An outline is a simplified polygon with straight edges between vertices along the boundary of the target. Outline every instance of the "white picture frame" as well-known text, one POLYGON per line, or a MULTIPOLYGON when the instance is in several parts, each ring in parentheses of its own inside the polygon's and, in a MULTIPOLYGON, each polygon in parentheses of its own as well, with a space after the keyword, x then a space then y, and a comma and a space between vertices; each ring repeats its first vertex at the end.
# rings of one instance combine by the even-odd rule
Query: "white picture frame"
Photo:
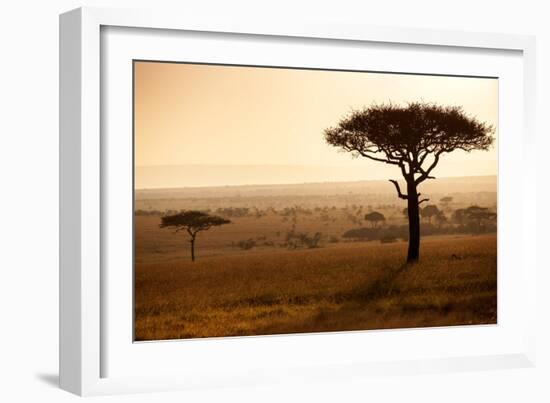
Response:
MULTIPOLYGON (((176 342, 162 344, 162 352, 150 343, 149 351, 136 352, 136 362, 128 355, 118 357, 135 365, 150 366, 152 353, 164 358, 184 349, 197 362, 197 351, 203 353, 213 348, 222 355, 231 350, 245 356, 254 352, 261 356, 269 349, 278 353, 288 348, 305 350, 300 362, 288 358, 266 363, 261 372, 246 359, 233 372, 232 364, 208 372, 208 360, 202 371, 189 371, 194 361, 165 365, 171 369, 160 374, 134 373, 123 367, 116 371, 106 370, 106 363, 113 350, 124 350, 123 346, 113 344, 104 329, 109 323, 108 291, 105 286, 105 246, 102 227, 108 226, 102 210, 109 173, 102 135, 108 128, 102 120, 102 92, 107 94, 109 84, 102 81, 102 30, 109 27, 164 30, 225 35, 247 35, 258 39, 335 40, 331 46, 348 43, 376 43, 380 46, 390 45, 432 47, 436 49, 468 49, 479 54, 494 51, 517 52, 522 70, 519 102, 522 106, 522 133, 518 133, 523 165, 520 175, 522 189, 534 189, 536 174, 533 163, 534 141, 535 42, 533 37, 516 35, 458 32, 360 26, 317 21, 215 20, 148 10, 125 10, 94 8, 81 8, 61 15, 60 20, 60 384, 62 388, 80 395, 90 395, 221 386, 235 386, 310 379, 337 379, 383 373, 388 375, 488 369, 530 367, 535 364, 535 299, 536 281, 535 242, 520 241, 513 253, 521 267, 516 291, 522 300, 523 321, 514 325, 515 342, 493 351, 485 351, 482 346, 463 355, 460 350, 421 355, 417 357, 399 355, 375 361, 359 358, 340 362, 329 354, 312 359, 316 350, 328 346, 332 339, 311 335, 284 337, 269 337, 270 344, 262 343, 263 337, 217 340, 185 344, 176 342)), ((534 211, 527 208, 535 197, 534 192, 517 192, 516 206, 521 207, 520 217, 515 219, 518 240, 523 239, 521 234, 535 233, 534 211)), ((440 337, 436 334, 411 332, 379 332, 370 338, 393 338, 397 341, 440 337)), ((444 337, 468 339, 467 330, 457 328, 449 331, 444 337)), ((356 332, 347 336, 346 343, 360 343, 365 333, 356 332)), ((501 337, 504 333, 491 334, 490 328, 483 337, 501 337)))

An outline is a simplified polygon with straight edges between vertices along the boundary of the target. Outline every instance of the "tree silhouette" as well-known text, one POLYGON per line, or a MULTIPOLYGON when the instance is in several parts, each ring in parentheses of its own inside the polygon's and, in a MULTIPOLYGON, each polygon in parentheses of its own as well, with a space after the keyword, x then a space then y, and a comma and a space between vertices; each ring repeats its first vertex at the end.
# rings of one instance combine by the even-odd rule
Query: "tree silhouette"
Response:
POLYGON ((381 213, 375 211, 365 215, 364 219, 372 223, 372 228, 377 228, 379 222, 385 221, 385 216, 381 213))
POLYGON ((476 206, 475 205, 469 207, 464 210, 464 213, 468 219, 475 222, 478 229, 481 229, 484 220, 491 220, 496 218, 496 213, 492 212, 487 208, 476 206))
POLYGON ((420 233, 419 205, 428 199, 421 199, 417 187, 427 179, 434 179, 432 172, 438 164, 442 155, 457 150, 469 152, 475 150, 488 150, 493 142, 493 127, 468 116, 459 106, 443 106, 427 103, 410 103, 405 106, 375 104, 361 110, 355 110, 340 120, 337 126, 325 130, 324 135, 327 143, 358 156, 398 167, 406 183, 406 193, 403 193, 397 180, 390 180, 395 187, 398 197, 407 201, 409 228, 409 244, 407 262, 415 262, 419 259, 420 233))
POLYGON ((442 225, 446 223, 447 222, 447 218, 444 213, 443 211, 439 211, 435 216, 434 218, 439 228, 441 229, 442 225))
POLYGON ((427 205, 427 206, 423 208, 420 212, 421 216, 427 218, 430 224, 431 224, 432 217, 433 217, 437 216, 440 212, 440 211, 436 205, 427 205))
POLYGON ((160 227, 162 228, 171 227, 176 228, 175 233, 184 230, 190 235, 191 261, 195 262, 195 243, 197 234, 201 231, 205 231, 215 226, 219 226, 230 223, 231 221, 224 218, 199 211, 187 210, 171 215, 166 215, 162 217, 160 227))
POLYGON ((456 223, 460 225, 464 225, 467 218, 466 210, 464 209, 458 209, 453 212, 453 219, 456 223))

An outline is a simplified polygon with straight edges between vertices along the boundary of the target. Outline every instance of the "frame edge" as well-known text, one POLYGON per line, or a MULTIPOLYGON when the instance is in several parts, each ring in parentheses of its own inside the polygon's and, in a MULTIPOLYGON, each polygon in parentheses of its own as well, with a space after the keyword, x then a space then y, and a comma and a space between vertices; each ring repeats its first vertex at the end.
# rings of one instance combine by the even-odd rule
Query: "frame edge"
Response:
POLYGON ((63 389, 76 394, 82 394, 82 361, 81 292, 81 228, 80 224, 81 212, 81 168, 81 106, 82 62, 81 58, 82 38, 81 29, 82 13, 79 8, 60 15, 59 20, 59 180, 59 386, 63 389))

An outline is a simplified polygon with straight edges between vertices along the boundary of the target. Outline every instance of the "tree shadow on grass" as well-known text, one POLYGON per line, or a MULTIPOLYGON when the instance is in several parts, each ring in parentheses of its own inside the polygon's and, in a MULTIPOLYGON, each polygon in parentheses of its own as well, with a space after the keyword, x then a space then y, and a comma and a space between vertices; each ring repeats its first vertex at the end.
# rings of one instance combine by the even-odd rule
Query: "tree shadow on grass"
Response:
POLYGON ((334 300, 340 306, 336 309, 324 310, 312 316, 308 322, 303 324, 304 331, 330 331, 363 330, 416 327, 448 326, 472 324, 487 324, 496 323, 496 281, 477 280, 467 284, 418 287, 410 288, 399 284, 399 277, 409 270, 414 269, 414 265, 406 264, 389 270, 387 275, 369 284, 366 284, 336 296, 334 300))
POLYGON ((353 301, 358 302, 367 303, 399 293, 399 289, 395 287, 396 279, 405 271, 413 266, 409 264, 403 264, 399 266, 387 268, 387 275, 375 281, 368 284, 357 287, 347 292, 335 294, 333 298, 337 303, 349 302, 353 301))
POLYGON ((283 334, 358 330, 365 330, 379 327, 365 327, 364 323, 375 314, 373 306, 380 300, 397 296, 402 292, 396 284, 397 277, 412 267, 409 263, 397 266, 385 268, 386 274, 381 278, 359 286, 347 291, 324 297, 319 297, 318 300, 324 300, 332 304, 333 308, 322 309, 306 318, 302 318, 299 322, 289 323, 284 321, 267 325, 258 330, 255 334, 283 334))

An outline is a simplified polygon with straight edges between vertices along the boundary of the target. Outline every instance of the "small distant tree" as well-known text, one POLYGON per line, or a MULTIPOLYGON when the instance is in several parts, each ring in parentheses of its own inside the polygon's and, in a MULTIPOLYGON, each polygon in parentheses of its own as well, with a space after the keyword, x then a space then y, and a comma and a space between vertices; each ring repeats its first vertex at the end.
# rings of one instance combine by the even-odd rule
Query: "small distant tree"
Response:
POLYGON ((452 217, 454 222, 461 226, 465 224, 467 217, 466 210, 464 209, 458 209, 454 211, 452 217))
POLYGON ((454 211, 453 216, 453 220, 458 224, 465 227, 469 230, 474 232, 478 232, 482 230, 484 226, 484 223, 490 222, 496 220, 497 216, 495 212, 490 211, 489 208, 481 207, 475 205, 464 209, 458 209, 454 211))
POLYGON ((447 218, 444 213, 443 211, 439 211, 439 213, 434 217, 435 221, 437 224, 438 228, 440 228, 445 224, 447 223, 447 218))
POLYGON ((487 208, 476 206, 471 206, 465 209, 465 214, 468 219, 474 221, 479 231, 482 227, 484 220, 491 220, 496 219, 496 213, 492 212, 487 208))
POLYGON ((365 220, 370 222, 373 228, 377 228, 379 223, 385 221, 385 216, 381 213, 375 211, 365 215, 365 220))
POLYGON ((426 180, 434 179, 433 172, 443 155, 458 150, 469 152, 476 150, 488 150, 493 142, 493 127, 466 114, 459 106, 440 106, 435 104, 415 102, 404 106, 377 104, 358 110, 354 110, 347 116, 343 117, 335 127, 328 128, 324 132, 326 142, 347 152, 379 162, 392 165, 399 169, 406 184, 406 191, 402 191, 397 180, 390 180, 396 188, 398 197, 407 201, 409 228, 409 244, 407 262, 415 262, 419 260, 420 240, 420 228, 419 205, 427 199, 421 198, 417 187, 426 180))
POLYGON ((440 211, 436 205, 427 205, 427 206, 422 209, 421 209, 420 213, 423 218, 427 218, 429 223, 431 224, 432 217, 436 217, 440 212, 440 211))
POLYGON ((221 217, 209 214, 205 212, 191 210, 187 210, 171 215, 166 215, 162 217, 160 227, 165 228, 170 227, 175 228, 175 232, 186 231, 190 238, 191 256, 191 260, 195 262, 195 243, 197 234, 202 231, 206 231, 213 227, 230 223, 231 221, 221 217))

